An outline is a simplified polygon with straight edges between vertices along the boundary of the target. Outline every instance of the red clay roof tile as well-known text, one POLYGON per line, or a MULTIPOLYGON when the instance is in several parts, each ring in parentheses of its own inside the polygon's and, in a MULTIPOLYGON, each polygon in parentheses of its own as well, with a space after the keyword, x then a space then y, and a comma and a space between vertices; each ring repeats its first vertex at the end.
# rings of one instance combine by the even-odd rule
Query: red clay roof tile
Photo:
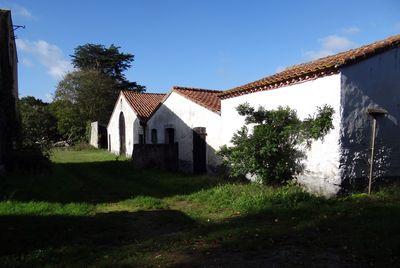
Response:
POLYGON ((221 109, 221 102, 219 97, 217 96, 223 91, 215 90, 201 89, 197 88, 181 87, 176 86, 172 88, 172 91, 176 92, 198 104, 214 112, 219 113, 221 109))
POLYGON ((141 121, 147 121, 152 114, 157 108, 161 103, 165 95, 166 94, 148 93, 140 93, 132 91, 122 91, 122 93, 125 97, 129 103, 130 105, 136 113, 138 117, 141 121))
POLYGON ((356 63, 367 58, 383 52, 395 47, 400 47, 400 35, 395 35, 383 40, 375 42, 374 43, 334 55, 318 59, 317 60, 297 65, 290 67, 283 71, 261 79, 223 92, 218 95, 221 99, 224 99, 254 92, 272 89, 288 85, 302 82, 331 74, 338 73, 340 68, 346 66, 356 63))

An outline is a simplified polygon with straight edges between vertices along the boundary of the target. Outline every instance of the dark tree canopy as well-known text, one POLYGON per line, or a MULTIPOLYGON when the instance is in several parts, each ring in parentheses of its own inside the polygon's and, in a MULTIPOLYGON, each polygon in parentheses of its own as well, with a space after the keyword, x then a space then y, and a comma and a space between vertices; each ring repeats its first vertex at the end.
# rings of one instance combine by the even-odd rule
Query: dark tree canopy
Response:
POLYGON ((22 140, 25 145, 33 145, 35 144, 40 145, 43 147, 47 147, 54 142, 57 138, 56 119, 49 109, 49 104, 44 102, 41 100, 31 96, 20 98, 19 103, 19 109, 21 117, 22 135, 22 140))
POLYGON ((86 44, 76 47, 73 55, 71 55, 74 67, 83 70, 96 70, 108 76, 116 81, 116 85, 119 89, 132 90, 140 92, 145 91, 145 87, 139 85, 135 82, 131 82, 126 79, 124 72, 131 67, 134 60, 134 55, 127 53, 119 52, 120 47, 113 45, 107 48, 103 45, 97 44, 86 44))
POLYGON ((62 81, 59 82, 55 94, 55 100, 68 102, 76 106, 76 108, 82 121, 99 121, 107 124, 119 92, 115 87, 115 81, 109 77, 95 70, 79 70, 67 74, 62 81))

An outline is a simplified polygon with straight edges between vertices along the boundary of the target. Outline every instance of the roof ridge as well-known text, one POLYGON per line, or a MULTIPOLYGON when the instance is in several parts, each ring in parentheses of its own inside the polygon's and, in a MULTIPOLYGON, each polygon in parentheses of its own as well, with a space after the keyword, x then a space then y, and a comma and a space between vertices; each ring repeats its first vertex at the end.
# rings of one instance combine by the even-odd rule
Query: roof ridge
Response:
POLYGON ((398 34, 365 45, 335 54, 320 58, 310 61, 291 66, 280 72, 275 73, 252 82, 221 92, 218 96, 222 98, 227 98, 230 96, 235 96, 257 91, 268 89, 275 88, 305 81, 332 74, 337 73, 339 68, 342 67, 353 64, 368 57, 372 56, 396 46, 400 46, 400 34, 398 34))
POLYGON ((137 94, 141 94, 156 95, 166 95, 166 93, 161 93, 145 92, 138 92, 130 90, 120 90, 123 92, 133 93, 137 94))
POLYGON ((172 89, 175 90, 183 90, 198 91, 214 93, 224 92, 221 90, 206 89, 202 88, 187 87, 181 86, 173 86, 172 89))

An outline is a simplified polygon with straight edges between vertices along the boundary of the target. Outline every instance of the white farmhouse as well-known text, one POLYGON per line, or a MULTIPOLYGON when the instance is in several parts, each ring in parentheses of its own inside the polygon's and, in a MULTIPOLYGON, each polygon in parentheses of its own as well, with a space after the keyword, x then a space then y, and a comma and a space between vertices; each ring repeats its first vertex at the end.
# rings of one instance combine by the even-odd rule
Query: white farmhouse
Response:
POLYGON ((171 91, 164 99, 162 103, 147 122, 148 130, 146 139, 152 143, 173 143, 177 142, 179 147, 179 169, 184 171, 198 173, 215 173, 219 162, 218 158, 215 153, 218 149, 220 145, 220 129, 221 125, 220 106, 220 100, 217 96, 221 91, 181 87, 174 87, 171 91))
POLYGON ((166 94, 140 93, 129 91, 121 91, 121 92, 116 102, 114 109, 107 127, 108 139, 108 150, 115 154, 122 155, 131 156, 133 151, 133 145, 139 143, 146 143, 145 136, 146 138, 146 123, 150 116, 159 105, 166 94))
POLYGON ((288 106, 297 110, 299 116, 303 118, 316 111, 316 107, 328 104, 335 108, 334 122, 334 129, 325 137, 324 141, 315 142, 309 151, 304 174, 299 176, 298 180, 312 191, 327 195, 334 195, 344 186, 350 183, 361 182, 365 183, 365 179, 368 175, 368 160, 370 155, 371 141, 372 118, 368 113, 368 108, 379 108, 387 111, 387 116, 381 116, 377 119, 378 125, 376 146, 377 154, 375 169, 376 173, 384 177, 400 177, 400 34, 375 43, 335 55, 291 67, 281 72, 254 82, 220 93, 221 103, 221 144, 229 144, 233 134, 244 124, 244 119, 235 110, 238 105, 246 102, 256 107, 262 106, 268 109, 273 109, 279 106, 288 106))

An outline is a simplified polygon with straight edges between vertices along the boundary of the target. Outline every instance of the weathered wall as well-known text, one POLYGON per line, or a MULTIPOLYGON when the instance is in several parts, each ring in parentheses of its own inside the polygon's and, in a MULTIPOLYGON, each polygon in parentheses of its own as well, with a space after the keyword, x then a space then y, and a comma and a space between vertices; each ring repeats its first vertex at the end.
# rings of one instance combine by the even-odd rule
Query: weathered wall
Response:
POLYGON ((133 149, 133 144, 138 143, 139 139, 138 134, 142 129, 139 121, 135 113, 129 104, 124 96, 121 93, 117 101, 113 112, 107 127, 107 131, 109 139, 108 141, 111 147, 110 150, 113 153, 119 155, 120 146, 119 127, 119 120, 120 112, 122 111, 124 115, 125 120, 125 124, 126 146, 126 154, 128 157, 132 155, 133 149))
POLYGON ((17 54, 14 37, 12 20, 10 11, 0 10, 0 171, 4 168, 3 163, 11 159, 7 159, 14 148, 14 144, 16 141, 19 134, 18 122, 16 104, 18 97, 17 54))
POLYGON ((360 182, 365 185, 368 172, 368 161, 370 154, 372 122, 371 118, 367 113, 367 107, 378 107, 388 110, 388 116, 378 119, 378 127, 376 143, 377 157, 375 163, 376 176, 400 176, 400 141, 399 143, 400 132, 400 49, 396 48, 370 58, 359 63, 342 69, 341 72, 342 76, 341 80, 342 88, 342 106, 343 112, 341 141, 342 151, 340 160, 341 164, 341 173, 346 182, 353 183, 360 182))
POLYGON ((334 128, 324 139, 324 141, 318 141, 313 143, 311 148, 307 153, 306 169, 304 173, 298 177, 299 182, 306 186, 309 190, 320 194, 329 195, 335 194, 339 189, 340 180, 339 169, 339 137, 340 115, 340 75, 337 74, 310 81, 267 91, 262 91, 222 100, 221 107, 221 114, 223 126, 221 136, 221 144, 225 143, 229 144, 233 134, 244 125, 244 118, 237 113, 236 108, 239 105, 246 102, 255 107, 262 106, 268 109, 274 109, 280 106, 287 106, 296 110, 300 118, 304 118, 316 112, 316 107, 326 104, 330 105, 335 109, 335 113, 333 122, 334 128))
POLYGON ((98 133, 99 135, 98 129, 99 125, 97 121, 91 123, 90 136, 90 145, 91 145, 96 148, 99 148, 99 138, 98 133))
POLYGON ((147 125, 147 142, 151 142, 151 129, 157 129, 158 139, 158 143, 165 143, 164 136, 165 128, 175 128, 175 141, 179 143, 179 168, 184 171, 193 172, 193 138, 192 129, 196 127, 205 127, 207 134, 206 140, 207 144, 207 169, 209 173, 215 172, 216 168, 219 163, 218 158, 214 152, 220 148, 219 135, 221 123, 220 115, 209 110, 191 101, 175 92, 172 92, 161 106, 150 119, 147 125))
POLYGON ((178 143, 173 144, 135 144, 133 152, 133 161, 134 165, 138 168, 154 168, 171 171, 178 171, 178 143))

